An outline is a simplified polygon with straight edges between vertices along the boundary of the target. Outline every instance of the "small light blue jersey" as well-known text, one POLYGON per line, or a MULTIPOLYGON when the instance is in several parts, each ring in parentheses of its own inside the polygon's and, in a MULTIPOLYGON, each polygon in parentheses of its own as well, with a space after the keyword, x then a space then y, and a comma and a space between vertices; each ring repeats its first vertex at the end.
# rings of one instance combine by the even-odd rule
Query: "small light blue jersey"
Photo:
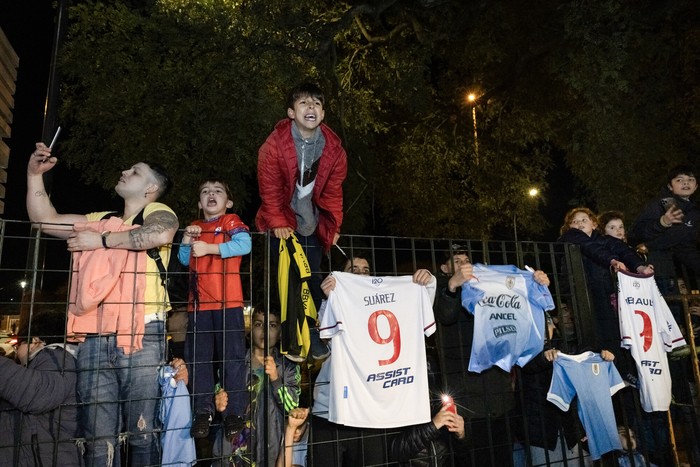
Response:
POLYGON ((611 396, 624 387, 624 383, 613 363, 606 361, 598 354, 591 352, 587 352, 577 355, 568 355, 560 352, 554 362, 554 370, 549 390, 546 399, 564 411, 568 411, 573 397, 578 396, 578 413, 588 438, 589 451, 593 460, 597 460, 604 454, 611 451, 622 449, 615 419, 611 396))
POLYGON ((509 372, 513 365, 523 366, 543 350, 545 335, 545 318, 544 311, 554 309, 554 303, 548 288, 535 282, 532 272, 521 270, 512 265, 500 266, 488 266, 475 263, 473 271, 474 278, 462 286, 462 306, 474 315, 474 332, 469 367, 469 371, 480 373, 495 365, 509 372))

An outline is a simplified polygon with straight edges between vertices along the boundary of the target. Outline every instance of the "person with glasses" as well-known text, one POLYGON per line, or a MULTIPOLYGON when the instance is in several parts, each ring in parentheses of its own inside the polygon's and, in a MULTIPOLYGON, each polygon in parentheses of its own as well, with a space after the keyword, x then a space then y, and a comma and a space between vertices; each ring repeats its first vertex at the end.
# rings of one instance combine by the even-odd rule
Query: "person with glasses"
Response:
POLYGON ((75 440, 78 436, 78 411, 76 397, 76 363, 73 346, 65 345, 65 313, 61 310, 46 310, 34 313, 30 322, 24 322, 20 327, 15 348, 17 362, 7 358, 0 358, 0 465, 83 466, 82 456, 75 440))

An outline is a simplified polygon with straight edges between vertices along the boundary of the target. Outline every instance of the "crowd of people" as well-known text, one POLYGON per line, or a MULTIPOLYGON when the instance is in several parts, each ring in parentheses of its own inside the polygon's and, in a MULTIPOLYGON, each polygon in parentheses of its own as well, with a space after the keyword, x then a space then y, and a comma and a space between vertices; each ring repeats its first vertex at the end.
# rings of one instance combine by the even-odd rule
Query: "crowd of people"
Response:
MULTIPOLYGON (((152 162, 138 162, 122 172, 114 191, 123 199, 123 211, 60 215, 52 204, 42 176, 58 162, 50 147, 38 142, 27 168, 27 208, 30 219, 46 234, 64 239, 73 258, 68 309, 35 312, 19 330, 18 364, 1 358, 0 398, 0 465, 159 466, 174 444, 196 443, 195 454, 184 448, 180 458, 167 457, 169 465, 348 466, 397 464, 477 466, 536 465, 563 461, 589 463, 595 439, 574 410, 564 411, 551 403, 550 384, 563 357, 556 347, 558 338, 570 336, 576 326, 554 308, 546 272, 473 264, 467 247, 450 245, 434 275, 425 268, 397 281, 373 276, 370 255, 355 250, 335 272, 323 274, 322 259, 340 241, 347 157, 338 137, 324 122, 325 97, 317 86, 304 82, 290 91, 286 115, 260 147, 257 169, 261 204, 255 220, 256 229, 269 233, 272 268, 269 303, 254 306, 247 330, 243 310, 246 303, 263 303, 262 297, 245 297, 239 267, 252 248, 250 229, 235 213, 227 182, 214 176, 200 182, 197 203, 203 217, 184 227, 177 254, 172 253, 173 238, 181 225, 174 211, 159 200, 171 189, 166 169, 152 162), (167 270, 172 260, 189 269, 186 330, 182 352, 168 349, 165 322, 170 311, 167 270), (186 424, 167 428, 182 435, 177 442, 163 436, 159 375, 167 363, 172 371, 173 387, 188 387, 186 424), (489 319, 511 323, 492 328, 479 315, 491 287, 504 276, 513 295, 500 293, 498 308, 489 319), (358 328, 345 310, 355 300, 370 312, 358 328), (528 321, 527 340, 494 346, 490 331, 498 338, 524 334, 523 315, 528 321), (359 379, 348 377, 360 366, 375 368, 359 379), (302 393, 303 385, 314 388, 307 398, 302 393), (409 307, 415 315, 401 316, 409 307)), ((580 246, 594 325, 594 338, 567 350, 598 353, 595 365, 617 366, 627 382, 638 376, 628 351, 622 350, 615 281, 618 270, 655 279, 662 294, 678 294, 677 265, 700 277, 697 225, 700 215, 691 198, 698 185, 691 166, 672 168, 660 197, 649 202, 626 235, 622 212, 595 213, 584 206, 567 212, 558 241, 580 246)), ((672 452, 659 417, 648 416, 633 424, 649 451, 644 461, 666 466, 672 452)), ((624 449, 611 442, 611 451, 593 455, 594 460, 634 459, 633 448, 624 449)), ((636 417, 622 401, 614 403, 617 416, 636 417)), ((682 325, 680 307, 672 307, 673 317, 682 325)))

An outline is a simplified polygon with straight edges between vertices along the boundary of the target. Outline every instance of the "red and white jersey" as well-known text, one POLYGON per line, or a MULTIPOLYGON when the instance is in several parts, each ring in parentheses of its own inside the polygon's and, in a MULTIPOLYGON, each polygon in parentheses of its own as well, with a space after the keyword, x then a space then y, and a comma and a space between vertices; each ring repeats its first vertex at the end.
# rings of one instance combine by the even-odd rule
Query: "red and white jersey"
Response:
POLYGON ((646 276, 619 271, 617 275, 618 281, 618 306, 622 347, 629 348, 636 363, 640 379, 640 390, 642 407, 646 411, 668 411, 671 400, 671 381, 666 353, 675 348, 687 344, 668 306, 660 293, 652 275, 646 276))
POLYGON ((328 411, 328 421, 344 425, 369 428, 391 428, 428 422, 431 418, 424 336, 429 336, 436 330, 432 307, 435 294, 435 279, 427 287, 414 284, 411 276, 387 277, 375 277, 335 272, 336 286, 329 296, 328 304, 320 324, 321 338, 332 338, 332 353, 330 359, 330 381, 328 411))

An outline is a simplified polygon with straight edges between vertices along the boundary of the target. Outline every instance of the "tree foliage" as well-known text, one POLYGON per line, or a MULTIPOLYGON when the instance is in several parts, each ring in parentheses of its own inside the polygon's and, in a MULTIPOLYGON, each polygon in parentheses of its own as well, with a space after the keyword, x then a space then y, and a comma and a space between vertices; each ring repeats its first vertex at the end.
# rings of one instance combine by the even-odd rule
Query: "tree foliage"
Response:
POLYGON ((76 4, 70 11, 71 30, 61 54, 61 69, 64 77, 62 119, 71 132, 62 149, 73 167, 83 170, 86 181, 113 187, 117 171, 138 160, 159 160, 171 169, 178 189, 170 201, 186 221, 194 216, 196 180, 214 172, 230 181, 239 210, 254 213, 257 202, 256 168, 257 150, 278 119, 285 117, 284 96, 289 87, 307 78, 318 82, 327 93, 326 121, 342 138, 349 155, 350 171, 345 187, 345 232, 485 238, 516 221, 523 230, 534 234, 559 218, 544 220, 535 206, 547 198, 531 199, 525 193, 532 185, 543 191, 559 182, 551 171, 556 155, 563 154, 582 191, 575 195, 595 208, 634 211, 657 189, 666 167, 697 151, 700 123, 696 80, 700 39, 697 5, 690 1, 645 1, 640 4, 610 0, 595 2, 487 2, 456 0, 282 0, 153 0, 149 3, 93 0, 76 4), (464 99, 470 91, 478 97, 473 104, 464 99))

